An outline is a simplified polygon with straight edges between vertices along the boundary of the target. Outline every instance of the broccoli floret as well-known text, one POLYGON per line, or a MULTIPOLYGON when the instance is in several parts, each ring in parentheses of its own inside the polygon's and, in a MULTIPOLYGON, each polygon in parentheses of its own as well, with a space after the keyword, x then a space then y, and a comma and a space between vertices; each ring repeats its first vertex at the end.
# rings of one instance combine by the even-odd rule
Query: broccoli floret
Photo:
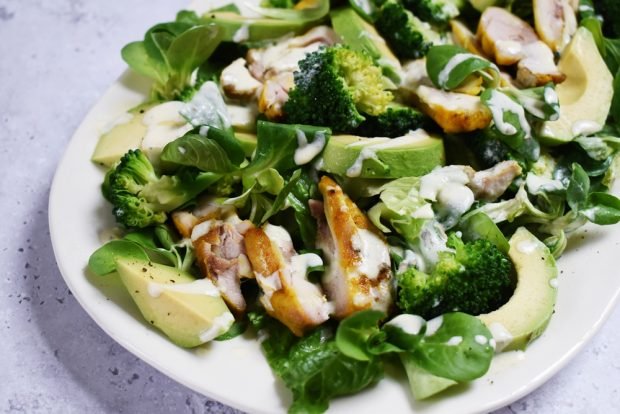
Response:
POLYGON ((417 16, 424 21, 440 25, 445 25, 452 19, 456 17, 460 14, 460 10, 464 7, 466 2, 463 0, 403 0, 404 6, 411 11, 417 16))
POLYGON ((375 26, 379 33, 383 36, 397 56, 402 59, 416 59, 425 56, 431 46, 440 39, 439 34, 433 30, 429 24, 422 21, 416 17, 395 0, 387 0, 379 10, 375 22, 375 26))
POLYGON ((498 308, 508 301, 514 290, 514 284, 512 276, 512 264, 509 258, 488 240, 478 240, 466 243, 456 236, 451 234, 447 245, 455 251, 440 252, 440 261, 429 275, 412 267, 398 276, 398 297, 397 304, 402 311, 422 316, 426 319, 432 318, 448 312, 457 311, 477 315, 490 312, 498 308))
POLYGON ((151 225, 165 222, 167 218, 167 213, 190 201, 214 182, 214 175, 209 173, 200 173, 194 170, 182 169, 176 175, 168 176, 164 175, 159 176, 146 156, 139 150, 131 150, 121 158, 118 165, 107 175, 103 187, 104 194, 113 206, 113 213, 118 222, 128 227, 142 228, 151 225))
POLYGON ((330 47, 324 47, 317 51, 309 54, 299 63, 300 70, 294 73, 295 85, 289 94, 289 98, 284 107, 284 112, 287 122, 328 127, 337 132, 350 132, 359 126, 365 118, 364 114, 377 115, 383 113, 393 98, 393 94, 385 89, 385 82, 380 68, 374 65, 370 56, 365 53, 352 50, 340 44, 330 47))
POLYGON ((620 20, 618 17, 620 14, 620 2, 617 0, 595 0, 594 2, 595 10, 603 16, 604 22, 604 31, 607 36, 616 37, 620 37, 620 20))
POLYGON ((385 112, 377 116, 368 116, 366 120, 361 125, 356 132, 356 135, 371 137, 389 137, 391 138, 400 137, 411 131, 423 128, 427 125, 428 119, 424 114, 414 108, 396 103, 391 103, 385 112))

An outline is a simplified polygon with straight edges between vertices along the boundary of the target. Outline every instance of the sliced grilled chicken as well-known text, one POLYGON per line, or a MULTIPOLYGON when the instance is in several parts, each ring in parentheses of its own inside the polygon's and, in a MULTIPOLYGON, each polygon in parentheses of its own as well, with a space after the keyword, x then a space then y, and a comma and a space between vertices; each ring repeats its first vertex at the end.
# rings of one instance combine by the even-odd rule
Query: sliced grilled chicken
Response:
POLYGON ((295 251, 289 234, 284 228, 268 224, 260 228, 249 229, 245 236, 245 246, 258 283, 262 291, 261 302, 269 314, 284 324, 297 336, 302 336, 305 332, 329 319, 330 307, 320 288, 316 285, 308 281, 306 275, 308 267, 322 265, 322 259, 317 254, 306 254, 298 255, 295 251))
POLYGON ((252 278, 253 274, 246 253, 243 235, 253 227, 250 222, 233 220, 229 222, 218 220, 208 220, 195 227, 192 233, 192 239, 198 264, 203 275, 211 280, 218 288, 223 298, 235 314, 242 314, 246 308, 246 303, 241 291, 241 278, 252 278), (209 228, 199 229, 201 225, 206 227, 207 223, 209 228), (202 234, 205 229, 206 233, 202 234))
POLYGON ((264 48, 254 49, 250 49, 246 57, 249 64, 250 73, 258 80, 264 81, 283 72, 293 72, 299 69, 298 62, 304 58, 306 54, 316 51, 323 45, 330 45, 336 43, 338 37, 332 29, 326 26, 319 26, 312 29, 305 34, 297 37, 284 38, 275 44, 264 48))
POLYGON ((323 176, 318 186, 324 200, 322 212, 318 202, 313 202, 313 213, 318 221, 317 245, 324 253, 327 263, 327 268, 323 278, 323 285, 330 301, 334 302, 334 317, 344 318, 355 312, 366 309, 375 309, 387 312, 393 302, 391 286, 392 280, 388 247, 382 235, 369 220, 332 179, 323 176))
POLYGON ((469 29, 465 24, 458 20, 455 19, 450 21, 450 25, 452 32, 453 37, 456 44, 466 49, 470 52, 479 56, 486 57, 486 56, 478 39, 475 34, 471 31, 469 29))
POLYGON ((172 216, 173 223, 183 238, 189 239, 195 226, 204 221, 215 219, 225 218, 232 214, 236 215, 234 206, 224 205, 216 202, 212 197, 203 197, 199 199, 195 208, 191 210, 181 210, 173 212, 171 216, 172 216))
POLYGON ((317 50, 322 46, 335 44, 339 39, 335 32, 327 26, 317 26, 301 36, 284 38, 275 44, 264 48, 249 50, 246 57, 249 64, 249 72, 256 79, 264 84, 259 94, 258 105, 259 111, 267 116, 271 120, 279 120, 282 116, 282 107, 288 99, 288 92, 294 85, 294 78, 293 73, 299 69, 298 63, 308 54, 317 50))
POLYGON ((545 43, 540 41, 534 29, 526 22, 502 8, 490 7, 484 11, 480 19, 477 34, 484 52, 495 60, 499 65, 511 65, 518 64, 517 81, 523 87, 541 86, 549 82, 561 83, 565 78, 555 64, 552 50, 545 43))
POLYGON ((254 78, 246 66, 246 59, 240 58, 234 61, 222 71, 220 78, 221 85, 227 97, 235 99, 250 99, 254 97, 259 89, 263 84, 254 78))
POLYGON ((570 41, 571 37, 577 30, 577 22, 574 9, 571 5, 569 0, 533 0, 533 8, 536 30, 541 39, 554 51, 561 52, 570 41))
POLYGON ((420 86, 416 92, 420 108, 438 124, 447 133, 460 133, 469 132, 485 128, 491 123, 492 115, 488 108, 483 105, 479 97, 467 94, 443 91, 438 89, 425 86, 420 86))
POLYGON ((292 72, 285 72, 266 80, 263 86, 258 102, 258 111, 266 115, 269 120, 279 120, 283 115, 283 107, 288 99, 288 92, 294 85, 294 77, 292 72))
POLYGON ((529 24, 505 9, 497 7, 489 7, 483 13, 480 19, 477 34, 479 40, 483 50, 486 54, 494 59, 497 64, 502 65, 512 65, 518 63, 523 57, 523 46, 535 42, 539 40, 534 30, 529 24))
POLYGON ((468 185, 474 193, 476 199, 480 199, 491 202, 496 200, 503 195, 514 179, 521 175, 522 169, 516 161, 509 160, 501 162, 489 169, 476 172, 470 179, 468 185))

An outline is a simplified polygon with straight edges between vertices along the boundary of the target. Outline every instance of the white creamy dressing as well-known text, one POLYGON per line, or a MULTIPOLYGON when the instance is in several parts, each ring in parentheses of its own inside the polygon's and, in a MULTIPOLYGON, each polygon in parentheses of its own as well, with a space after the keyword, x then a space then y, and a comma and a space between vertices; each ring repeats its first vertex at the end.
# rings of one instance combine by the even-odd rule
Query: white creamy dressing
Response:
POLYGON ((479 57, 470 53, 458 53, 451 58, 443 68, 438 75, 439 86, 443 88, 447 88, 447 84, 453 71, 462 63, 470 59, 474 59, 479 60, 479 57))
POLYGON ((353 249, 358 252, 360 260, 357 267, 359 272, 371 279, 376 279, 382 270, 390 267, 390 262, 389 249, 387 245, 378 235, 371 231, 364 229, 359 229, 353 236, 351 240, 353 249))
POLYGON ((501 352, 505 347, 509 345, 513 338, 512 334, 499 322, 494 322, 488 327, 493 336, 493 340, 495 341, 495 348, 496 352, 501 352))
POLYGON ((559 97, 556 92, 554 88, 548 87, 544 89, 544 101, 550 105, 555 105, 559 104, 559 97))
POLYGON ((561 181, 547 178, 536 175, 532 173, 529 173, 526 178, 526 186, 529 193, 533 195, 537 195, 544 192, 549 192, 560 191, 564 189, 564 186, 561 181))
POLYGON ((208 329, 204 331, 199 334, 199 339, 203 342, 208 342, 214 339, 220 335, 228 331, 234 322, 235 321, 234 316, 229 312, 227 311, 214 318, 211 325, 208 329))
POLYGON ((588 136, 600 131, 602 128, 602 126, 596 122, 587 120, 582 120, 574 122, 571 129, 574 136, 588 136))
POLYGON ((280 250, 285 251, 291 250, 293 246, 290 234, 289 234, 285 228, 267 223, 262 228, 265 233, 271 241, 277 245, 280 250))
POLYGON ((315 267, 322 266, 323 262, 320 256, 314 253, 306 253, 304 254, 296 255, 291 257, 290 269, 292 277, 299 277, 305 279, 310 268, 315 267))
POLYGON ((504 121, 504 112, 510 112, 518 117, 521 128, 525 133, 526 138, 531 138, 531 128, 526 118, 524 108, 504 94, 495 90, 492 90, 491 97, 488 101, 487 104, 492 114, 495 125, 502 134, 507 135, 515 135, 519 131, 511 124, 504 121))
POLYGON ((433 336, 442 325, 443 323, 443 316, 439 316, 435 318, 434 318, 427 322, 427 326, 425 334, 425 336, 433 336))
POLYGON ((167 144, 186 134, 192 127, 180 113, 185 104, 179 101, 171 101, 156 106, 150 109, 144 114, 143 123, 147 128, 141 147, 147 153, 152 156, 157 156, 167 144))
POLYGON ((324 149, 326 142, 326 137, 324 131, 319 131, 315 133, 314 140, 310 144, 305 134, 302 130, 298 129, 296 131, 298 146, 294 154, 294 161, 296 165, 303 165, 312 161, 324 149))
POLYGON ((474 338, 475 342, 479 344, 480 345, 486 345, 488 342, 488 340, 486 336, 482 335, 476 335, 474 338))
POLYGON ((226 105, 216 83, 209 81, 204 83, 201 87, 195 94, 190 102, 183 104, 178 112, 195 127, 203 125, 207 125, 223 129, 231 128, 230 118, 228 114, 226 105))
POLYGON ((400 329, 405 333, 409 335, 418 335, 426 324, 425 320, 421 317, 417 315, 409 314, 401 314, 385 324, 396 327, 400 329))
POLYGON ((403 68, 404 75, 402 87, 415 92, 419 86, 424 85, 428 86, 432 86, 432 82, 431 82, 426 69, 426 58, 422 58, 410 62, 406 64, 403 68))
POLYGON ((457 346, 461 344, 463 340, 463 337, 461 336, 454 336, 450 338, 446 343, 447 346, 457 346))
POLYGON ((530 240, 526 240, 519 242, 517 245, 517 250, 522 253, 525 254, 529 254, 535 252, 540 246, 538 242, 530 240))
POLYGON ((422 272, 428 263, 434 266, 439 260, 439 253, 446 251, 452 252, 453 250, 447 247, 446 244, 448 239, 446 234, 442 225, 433 220, 429 220, 424 224, 420 233, 420 241, 419 248, 421 257, 425 259, 420 262, 424 262, 424 266, 417 266, 422 272))
POLYGON ((363 148, 354 162, 346 171, 346 176, 352 178, 361 176, 364 161, 371 159, 378 160, 378 156, 372 148, 363 148))
POLYGON ((188 294, 215 297, 219 297, 220 293, 216 286, 210 280, 205 278, 206 279, 201 279, 188 283, 164 283, 148 282, 147 289, 149 295, 154 298, 158 298, 162 294, 167 291, 188 294))
POLYGON ((446 166, 448 167, 438 168, 434 170, 420 179, 420 196, 429 201, 437 202, 441 205, 459 214, 469 211, 475 200, 473 192, 467 185, 470 181, 469 175, 465 172, 461 166, 446 166))
POLYGON ((558 279, 557 278, 553 278, 549 280, 549 284, 552 288, 557 289, 559 285, 558 279))
POLYGON ((401 273, 405 271, 410 267, 414 267, 422 271, 423 271, 424 267, 424 260, 418 254, 411 250, 408 249, 403 252, 403 259, 399 265, 398 272, 401 273))
POLYGON ((355 307, 361 308, 365 307, 370 303, 371 297, 371 296, 364 293, 358 292, 354 296, 353 295, 352 302, 355 307))
POLYGON ((347 145, 347 148, 352 148, 363 147, 354 163, 348 168, 346 175, 351 178, 360 176, 362 172, 363 164, 365 160, 372 159, 378 160, 377 151, 386 150, 408 146, 413 146, 429 137, 428 133, 422 129, 409 132, 403 136, 391 139, 382 137, 372 138, 370 140, 363 140, 356 142, 347 145))
POLYGON ((421 207, 414 211, 411 215, 412 218, 421 219, 433 219, 435 216, 433 209, 431 204, 425 204, 425 205, 421 207))
POLYGON ((250 29, 249 24, 244 24, 235 32, 232 39, 234 43, 240 43, 250 39, 250 29))

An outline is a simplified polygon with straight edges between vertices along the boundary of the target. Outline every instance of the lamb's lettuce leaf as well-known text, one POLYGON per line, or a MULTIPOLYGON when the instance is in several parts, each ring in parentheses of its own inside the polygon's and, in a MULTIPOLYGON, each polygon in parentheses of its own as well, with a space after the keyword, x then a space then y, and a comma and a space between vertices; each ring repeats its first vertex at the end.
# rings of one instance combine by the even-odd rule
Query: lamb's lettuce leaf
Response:
POLYGON ((293 394, 293 403, 289 409, 289 413, 321 413, 327 410, 330 400, 335 397, 355 393, 373 385, 383 377, 383 365, 377 357, 369 361, 359 361, 343 354, 336 345, 333 332, 329 327, 319 327, 313 332, 301 338, 296 337, 281 323, 263 314, 250 314, 249 319, 256 330, 266 338, 261 345, 268 362, 274 372, 293 394))

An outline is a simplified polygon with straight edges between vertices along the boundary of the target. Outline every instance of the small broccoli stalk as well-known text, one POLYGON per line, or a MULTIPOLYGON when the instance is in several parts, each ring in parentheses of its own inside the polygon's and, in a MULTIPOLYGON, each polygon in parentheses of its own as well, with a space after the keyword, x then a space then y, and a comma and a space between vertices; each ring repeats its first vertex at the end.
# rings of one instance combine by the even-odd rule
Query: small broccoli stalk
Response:
POLYGON ((131 150, 122 157, 118 165, 107 175, 104 184, 104 193, 113 206, 113 213, 119 223, 131 228, 143 228, 151 225, 165 222, 167 218, 167 213, 181 206, 194 198, 219 179, 219 175, 208 173, 199 173, 194 170, 182 169, 175 175, 169 176, 165 175, 159 176, 146 156, 139 150, 131 150))
POLYGON ((477 315, 490 312, 498 308, 508 301, 514 290, 512 261, 490 241, 481 239, 465 243, 453 233, 449 238, 447 246, 454 250, 439 252, 439 262, 429 274, 412 267, 397 276, 398 292, 397 306, 404 312, 419 315, 426 319, 432 318, 448 312, 457 311, 477 315))
POLYGON ((455 18, 460 14, 460 10, 464 8, 466 4, 466 0, 403 0, 404 6, 411 11, 417 16, 424 21, 439 25, 447 25, 451 19, 455 18))
POLYGON ((440 35, 432 29, 430 25, 422 21, 416 17, 395 0, 387 0, 379 10, 375 22, 375 27, 388 43, 396 55, 402 59, 416 59, 425 56, 431 46, 440 40, 440 35))
POLYGON ((295 73, 295 85, 289 94, 289 98, 283 108, 287 122, 292 123, 330 127, 334 132, 350 132, 357 128, 365 118, 364 114, 378 115, 384 112, 393 98, 392 93, 386 90, 386 82, 379 67, 375 66, 370 56, 362 52, 355 51, 341 45, 325 47, 306 56, 299 64, 300 70, 295 73))
POLYGON ((369 137, 388 137, 393 138, 400 137, 411 131, 414 131, 420 128, 424 128, 428 123, 428 117, 416 109, 408 106, 396 103, 391 103, 388 107, 386 111, 376 116, 368 116, 366 120, 361 125, 356 132, 357 135, 369 137))

